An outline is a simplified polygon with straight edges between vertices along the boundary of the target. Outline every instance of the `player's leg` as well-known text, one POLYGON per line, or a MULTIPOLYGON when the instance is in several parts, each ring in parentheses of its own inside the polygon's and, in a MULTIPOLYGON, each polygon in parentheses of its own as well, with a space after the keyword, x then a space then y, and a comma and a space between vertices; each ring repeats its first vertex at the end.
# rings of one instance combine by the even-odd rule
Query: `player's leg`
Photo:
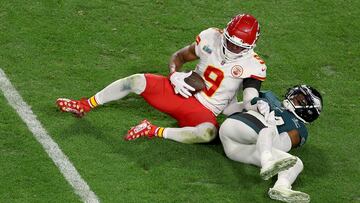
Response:
MULTIPOLYGON (((262 166, 260 153, 269 152, 268 156, 272 157, 273 152, 272 141, 273 137, 272 130, 266 127, 264 117, 258 113, 250 111, 246 113, 237 113, 232 115, 223 122, 220 128, 220 137, 226 154, 230 159, 245 163, 253 164, 260 167, 262 166), (263 137, 264 134, 270 134, 263 137), (260 134, 260 141, 259 139, 260 134)), ((275 153, 277 156, 278 154, 276 151, 275 153)))
POLYGON ((231 116, 224 121, 220 128, 220 136, 226 155, 231 159, 245 163, 253 164, 262 167, 260 174, 261 174, 264 179, 268 179, 280 171, 285 170, 294 165, 296 161, 296 158, 289 154, 273 148, 274 130, 265 126, 263 117, 260 114, 247 112, 248 113, 238 113, 231 116))
POLYGON ((197 100, 193 96, 185 101, 176 111, 170 112, 170 115, 176 119, 180 128, 165 128, 163 138, 189 144, 194 143, 206 143, 211 141, 217 136, 218 128, 218 124, 215 115, 211 111, 206 108, 197 100))
POLYGON ((140 94, 145 90, 146 84, 146 80, 144 74, 135 74, 128 77, 120 79, 112 83, 99 92, 97 93, 93 96, 95 99, 96 103, 90 103, 95 106, 97 105, 101 105, 112 101, 118 100, 124 97, 130 93, 140 94))
POLYGON ((179 142, 188 144, 199 143, 205 143, 209 142, 215 138, 217 134, 217 128, 214 124, 207 122, 198 125, 194 127, 171 128, 165 128, 164 131, 163 138, 173 140, 179 142))
POLYGON ((180 109, 180 113, 173 117, 178 120, 179 128, 161 127, 156 126, 145 120, 138 125, 130 129, 125 137, 125 140, 132 140, 143 136, 152 137, 156 137, 173 140, 179 142, 188 144, 199 143, 205 143, 209 142, 215 138, 217 134, 218 126, 215 116, 207 110, 197 109, 200 111, 196 111, 196 106, 193 106, 194 113, 187 113, 186 109, 182 108, 180 109))
POLYGON ((168 139, 179 142, 188 144, 201 143, 205 143, 209 142, 215 138, 217 134, 217 127, 213 123, 207 122, 202 123, 192 127, 171 128, 169 127, 165 128, 163 127, 159 127, 150 123, 150 122, 144 119, 141 123, 136 126, 132 127, 124 138, 126 140, 133 140, 143 136, 150 137, 148 138, 156 137, 161 138, 168 139))
POLYGON ((252 164, 261 167, 260 157, 257 150, 255 145, 257 137, 257 132, 251 127, 245 123, 239 120, 231 118, 228 118, 221 124, 219 132, 220 139, 222 143, 226 156, 232 160, 248 164, 252 164))
POLYGON ((273 141, 278 134, 275 128, 266 127, 262 129, 259 133, 256 145, 257 150, 260 156, 261 164, 260 176, 265 180, 267 180, 281 171, 285 170, 293 166, 296 162, 296 157, 292 155, 277 149, 273 145, 273 141))
MULTIPOLYGON (((262 150, 271 148, 270 151, 271 157, 280 160, 285 157, 292 156, 278 149, 274 148, 280 146, 281 149, 285 148, 288 150, 288 145, 292 146, 290 139, 284 139, 277 137, 273 138, 273 136, 269 135, 270 130, 267 128, 262 128, 259 133, 255 132, 260 129, 258 128, 261 124, 255 125, 257 121, 255 120, 251 123, 252 118, 246 115, 245 117, 240 113, 230 118, 226 119, 220 127, 219 134, 222 143, 226 154, 230 159, 244 163, 252 164, 260 167, 262 166, 260 152, 261 150, 258 149, 258 142, 260 138, 260 142, 269 142, 264 144, 262 150), (256 136, 259 134, 262 135, 267 135, 267 137, 256 136), (257 144, 251 144, 255 140, 257 144)), ((271 198, 279 200, 294 200, 292 199, 301 200, 298 202, 308 202, 310 199, 307 194, 297 191, 291 190, 291 185, 302 170, 303 169, 303 165, 300 159, 296 157, 296 164, 289 169, 278 172, 278 180, 274 186, 274 187, 269 190, 269 194, 271 198)))
POLYGON ((158 127, 148 122, 143 122, 136 126, 130 129, 125 137, 126 140, 132 140, 142 136, 152 137, 154 136, 172 140, 184 143, 205 143, 211 141, 216 137, 218 124, 215 115, 198 101, 195 97, 186 98, 175 94, 172 86, 167 78, 153 75, 146 75, 146 77, 148 84, 145 90, 141 95, 149 104, 158 110, 171 116, 178 121, 179 128, 166 128, 158 127), (151 82, 156 81, 158 82, 151 82))
POLYGON ((167 128, 157 126, 152 124, 147 120, 143 120, 140 124, 131 128, 125 136, 124 139, 127 140, 133 140, 143 136, 150 137, 148 138, 156 137, 161 138, 168 139, 179 142, 188 144, 201 143, 205 143, 209 142, 215 138, 217 134, 217 127, 213 123, 207 122, 202 123, 192 127, 185 127, 175 128, 165 127, 167 128))
POLYGON ((60 109, 65 112, 71 112, 77 116, 82 117, 85 113, 98 106, 106 103, 111 101, 118 100, 122 98, 131 93, 141 94, 145 90, 146 84, 146 80, 144 74, 135 74, 128 77, 120 79, 112 83, 88 99, 74 100, 70 99, 62 98, 57 99, 57 104, 60 109))
POLYGON ((295 165, 289 169, 278 173, 278 179, 275 184, 274 187, 269 189, 268 193, 270 197, 270 198, 286 202, 310 202, 310 197, 308 194, 298 191, 291 190, 291 186, 303 169, 303 164, 302 162, 298 157, 295 165))

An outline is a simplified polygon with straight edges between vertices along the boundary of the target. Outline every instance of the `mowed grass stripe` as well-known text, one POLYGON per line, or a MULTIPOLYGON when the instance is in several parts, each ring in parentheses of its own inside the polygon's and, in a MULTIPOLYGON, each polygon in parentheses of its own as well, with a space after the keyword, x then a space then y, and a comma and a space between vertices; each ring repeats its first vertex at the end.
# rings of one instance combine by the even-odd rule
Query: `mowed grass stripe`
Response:
POLYGON ((33 134, 36 139, 43 147, 49 156, 53 161, 65 178, 74 189, 75 193, 85 202, 99 202, 99 200, 95 193, 93 192, 77 171, 76 169, 59 147, 48 134, 46 130, 43 128, 41 123, 39 122, 29 106, 25 102, 17 91, 11 83, 2 69, 0 69, 0 88, 11 106, 14 108, 33 134))

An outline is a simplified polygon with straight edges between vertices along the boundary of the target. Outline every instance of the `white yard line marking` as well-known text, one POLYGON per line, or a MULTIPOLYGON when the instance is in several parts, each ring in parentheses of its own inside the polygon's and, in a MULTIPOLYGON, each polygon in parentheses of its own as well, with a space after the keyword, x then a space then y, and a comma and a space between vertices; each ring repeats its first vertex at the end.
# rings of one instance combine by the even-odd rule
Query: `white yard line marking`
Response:
POLYGON ((11 83, 2 69, 0 67, 0 88, 3 92, 10 105, 14 108, 33 134, 37 141, 42 145, 44 149, 66 179, 73 188, 76 194, 79 195, 83 202, 100 202, 96 195, 82 178, 76 169, 66 156, 61 150, 56 142, 48 135, 47 131, 43 128, 41 123, 37 119, 35 115, 32 111, 30 106, 26 104, 20 95, 11 83))

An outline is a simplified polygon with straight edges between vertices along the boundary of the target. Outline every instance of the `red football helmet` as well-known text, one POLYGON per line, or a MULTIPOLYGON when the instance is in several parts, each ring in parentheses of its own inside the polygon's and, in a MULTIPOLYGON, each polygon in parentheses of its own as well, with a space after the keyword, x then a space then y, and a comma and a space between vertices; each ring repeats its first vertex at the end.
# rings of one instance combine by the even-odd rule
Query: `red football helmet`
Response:
POLYGON ((248 14, 241 14, 236 16, 229 22, 224 30, 224 37, 222 41, 223 51, 225 58, 229 60, 233 60, 244 55, 245 54, 256 46, 256 42, 260 34, 260 27, 258 21, 252 16, 248 14))

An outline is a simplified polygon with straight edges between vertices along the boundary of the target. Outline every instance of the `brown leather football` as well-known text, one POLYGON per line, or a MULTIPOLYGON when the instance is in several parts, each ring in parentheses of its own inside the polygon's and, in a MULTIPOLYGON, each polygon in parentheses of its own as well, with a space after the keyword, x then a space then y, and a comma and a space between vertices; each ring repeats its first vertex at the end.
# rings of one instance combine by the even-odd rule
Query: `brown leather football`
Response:
POLYGON ((191 91, 192 94, 196 93, 202 90, 206 87, 205 82, 201 76, 195 72, 191 72, 193 73, 188 77, 183 80, 189 85, 192 86, 195 90, 196 91, 191 91))

